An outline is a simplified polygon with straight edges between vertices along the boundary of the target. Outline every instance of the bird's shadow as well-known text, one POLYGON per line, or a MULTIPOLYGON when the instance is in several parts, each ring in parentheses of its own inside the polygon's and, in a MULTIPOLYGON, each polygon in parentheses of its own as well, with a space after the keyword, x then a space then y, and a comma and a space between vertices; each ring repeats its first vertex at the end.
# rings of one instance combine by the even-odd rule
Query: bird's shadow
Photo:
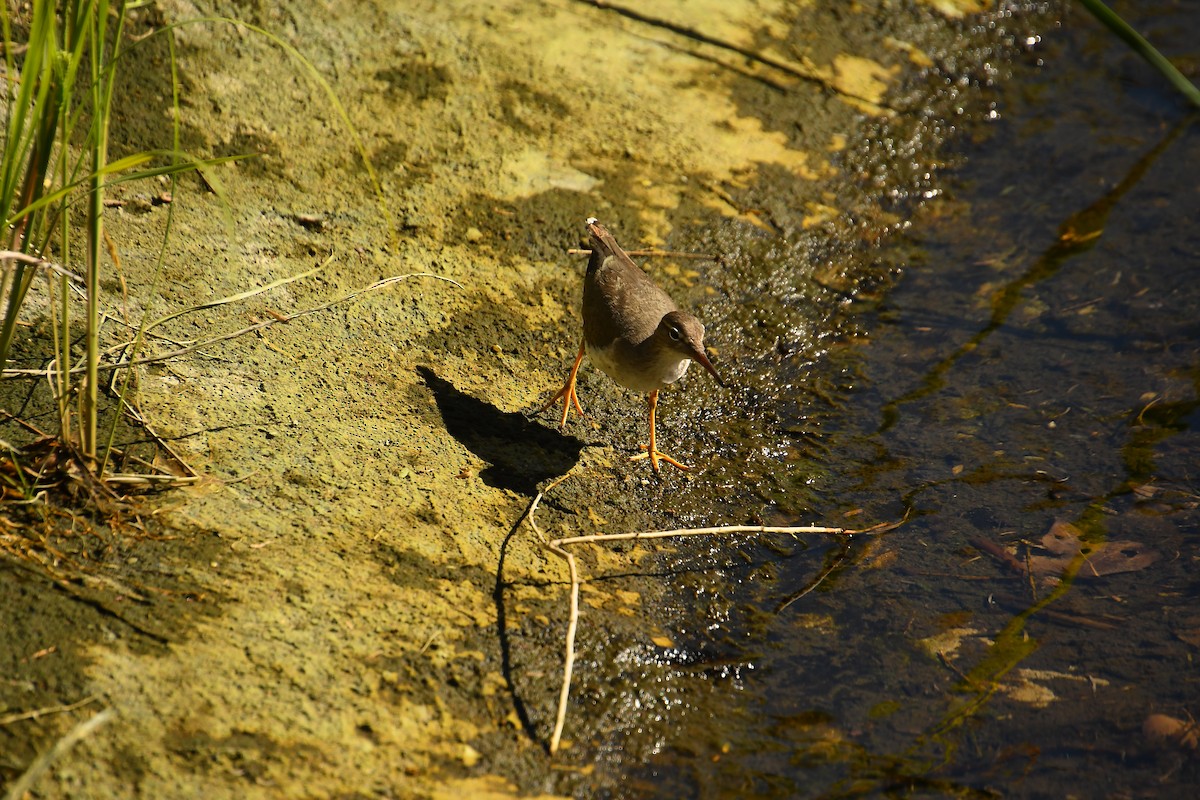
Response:
POLYGON ((480 478, 489 486, 531 496, 536 493, 538 485, 545 480, 565 473, 578 462, 584 442, 531 421, 520 413, 500 411, 493 405, 463 393, 428 367, 418 366, 417 372, 431 391, 447 431, 466 448, 490 465, 480 472, 480 478))

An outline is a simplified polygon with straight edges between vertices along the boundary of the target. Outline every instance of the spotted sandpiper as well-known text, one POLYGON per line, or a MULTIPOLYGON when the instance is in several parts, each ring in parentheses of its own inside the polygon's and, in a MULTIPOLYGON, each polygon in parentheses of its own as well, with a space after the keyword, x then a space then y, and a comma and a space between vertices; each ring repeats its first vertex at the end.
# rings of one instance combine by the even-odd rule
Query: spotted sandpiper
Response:
POLYGON ((659 390, 682 377, 692 362, 697 361, 724 387, 703 348, 704 327, 696 317, 679 309, 669 296, 649 279, 595 218, 588 218, 587 225, 592 247, 583 289, 583 340, 565 385, 539 412, 547 410, 561 399, 564 406, 559 428, 565 427, 571 406, 582 416, 583 412, 576 393, 576 377, 585 352, 592 362, 619 384, 634 391, 649 393, 649 445, 641 447, 647 451, 632 458, 649 458, 653 470, 658 473, 660 459, 684 470, 689 468, 656 448, 655 418, 659 390))

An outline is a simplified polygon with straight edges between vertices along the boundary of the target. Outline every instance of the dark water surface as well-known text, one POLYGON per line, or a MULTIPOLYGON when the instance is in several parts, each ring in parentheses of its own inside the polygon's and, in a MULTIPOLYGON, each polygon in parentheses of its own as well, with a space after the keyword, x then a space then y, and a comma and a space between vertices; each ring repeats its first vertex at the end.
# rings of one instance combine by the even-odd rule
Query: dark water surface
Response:
MULTIPOLYGON (((1186 721, 1200 714, 1200 228, 1200 137, 1186 104, 1151 69, 1077 7, 1063 28, 1044 37, 998 96, 996 117, 977 140, 957 143, 963 159, 946 181, 943 197, 921 209, 908 233, 876 254, 882 265, 902 268, 897 285, 860 318, 845 401, 815 432, 835 469, 817 488, 825 524, 910 515, 905 525, 879 537, 757 545, 727 568, 729 593, 697 600, 718 623, 697 638, 698 664, 727 707, 692 716, 615 794, 664 797, 1000 796, 1005 797, 1195 797, 1200 788, 1200 752, 1147 739, 1142 724, 1153 713, 1186 721)), ((1161 2, 1117 9, 1196 78, 1200 21, 1195 3, 1161 2)), ((673 706, 713 703, 659 693, 643 663, 645 714, 670 716, 673 706)), ((812 399, 798 394, 797 415, 812 399)), ((803 372, 779 379, 802 384, 803 372)))

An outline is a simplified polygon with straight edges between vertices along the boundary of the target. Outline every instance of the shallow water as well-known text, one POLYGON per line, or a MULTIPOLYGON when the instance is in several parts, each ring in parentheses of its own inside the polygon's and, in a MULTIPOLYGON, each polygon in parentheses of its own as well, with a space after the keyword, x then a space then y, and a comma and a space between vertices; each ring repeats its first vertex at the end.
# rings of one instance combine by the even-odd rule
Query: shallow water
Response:
MULTIPOLYGON (((777 451, 823 453, 824 469, 794 477, 793 496, 782 479, 764 493, 766 521, 861 525, 908 516, 895 531, 842 543, 829 540, 719 543, 659 559, 672 586, 672 648, 627 649, 615 672, 634 686, 615 710, 594 697, 591 704, 621 731, 600 745, 614 770, 633 773, 613 797, 690 797, 916 795, 1182 797, 1200 781, 1197 754, 1143 737, 1142 722, 1155 712, 1186 720, 1200 713, 1196 653, 1200 640, 1200 518, 1197 468, 1200 439, 1200 238, 1194 225, 1200 144, 1184 101, 1086 14, 1075 8, 1063 29, 1046 34, 1007 81, 982 135, 957 146, 962 159, 907 231, 873 253, 875 272, 902 276, 877 298, 860 292, 862 308, 831 356, 840 369, 783 358, 778 366, 778 385, 802 387, 811 379, 831 387, 826 405, 811 391, 780 398, 780 429, 798 432, 777 451), (629 765, 629 754, 650 752, 646 765, 629 765)), ((1167 53, 1185 53, 1200 34, 1200 20, 1180 4, 1162 3, 1129 18, 1167 53)))

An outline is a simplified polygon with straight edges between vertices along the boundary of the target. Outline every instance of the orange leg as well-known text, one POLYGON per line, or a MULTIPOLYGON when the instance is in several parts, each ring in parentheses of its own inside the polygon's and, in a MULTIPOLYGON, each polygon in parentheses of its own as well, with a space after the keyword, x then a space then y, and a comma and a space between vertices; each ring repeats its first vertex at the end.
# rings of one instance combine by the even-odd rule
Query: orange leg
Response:
POLYGON ((577 374, 586 350, 586 341, 581 341, 580 348, 569 375, 567 382, 551 400, 538 410, 539 414, 555 405, 559 399, 563 399, 564 406, 560 422, 560 430, 565 427, 572 403, 580 416, 585 416, 577 396, 576 385, 577 374))
POLYGON ((656 444, 656 425, 655 425, 658 390, 654 390, 649 395, 649 446, 644 445, 640 447, 647 452, 632 456, 631 461, 649 457, 654 472, 659 473, 658 460, 665 461, 684 471, 688 471, 689 467, 657 449, 656 444))

